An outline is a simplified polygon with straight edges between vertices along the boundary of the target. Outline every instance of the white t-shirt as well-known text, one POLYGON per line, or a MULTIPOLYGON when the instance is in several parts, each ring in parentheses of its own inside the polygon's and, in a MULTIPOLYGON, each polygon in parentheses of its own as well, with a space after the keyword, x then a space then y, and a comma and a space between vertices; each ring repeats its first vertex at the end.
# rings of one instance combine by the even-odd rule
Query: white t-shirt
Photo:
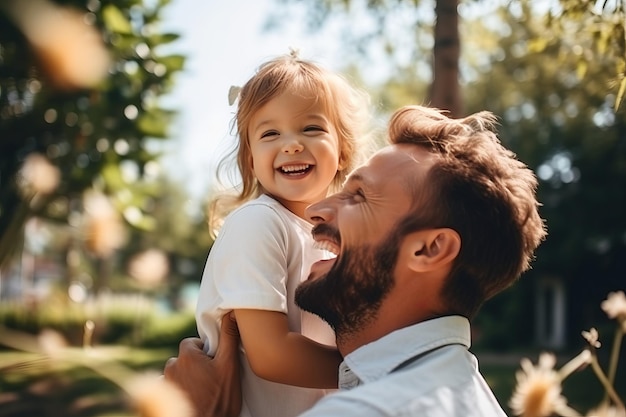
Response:
MULTIPOLYGON (((314 248, 311 233, 311 224, 289 211, 277 201, 265 194, 237 208, 227 217, 209 254, 202 278, 196 312, 196 318, 199 334, 204 342, 204 350, 210 355, 214 355, 218 343, 220 320, 225 313, 240 308, 276 311, 287 314, 290 331, 300 333, 318 342, 335 346, 334 334, 328 325, 316 316, 302 311, 294 303, 295 288, 308 276, 312 263, 329 256, 327 252, 314 248)), ((328 391, 324 390, 303 388, 274 383, 258 377, 252 372, 242 348, 242 386, 243 400, 241 417, 293 417, 308 409, 328 391)))

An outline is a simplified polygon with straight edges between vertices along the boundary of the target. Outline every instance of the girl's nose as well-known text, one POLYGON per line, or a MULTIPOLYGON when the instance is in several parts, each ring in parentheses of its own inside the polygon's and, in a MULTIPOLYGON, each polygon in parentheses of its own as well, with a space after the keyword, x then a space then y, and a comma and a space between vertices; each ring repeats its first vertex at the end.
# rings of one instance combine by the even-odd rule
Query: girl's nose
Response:
POLYGON ((287 138, 283 146, 283 152, 289 154, 295 154, 303 151, 304 147, 300 142, 300 141, 295 138, 287 138))

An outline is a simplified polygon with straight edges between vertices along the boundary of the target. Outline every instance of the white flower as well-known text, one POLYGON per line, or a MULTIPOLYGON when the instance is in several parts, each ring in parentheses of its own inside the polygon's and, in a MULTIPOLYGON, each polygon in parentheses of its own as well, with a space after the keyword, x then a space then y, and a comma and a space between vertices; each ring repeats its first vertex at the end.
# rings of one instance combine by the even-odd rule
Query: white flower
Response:
POLYGON ((547 417, 553 414, 564 416, 579 416, 576 412, 567 406, 567 399, 561 395, 561 377, 555 369, 556 359, 554 355, 549 353, 541 353, 536 368, 526 357, 521 360, 521 369, 516 374, 517 385, 509 404, 514 415, 525 417, 547 417))
POLYGON ((132 379, 126 384, 125 389, 131 397, 132 404, 141 417, 193 417, 193 410, 189 401, 185 393, 173 383, 156 374, 148 373, 132 379))
POLYGON ((23 192, 26 194, 50 194, 56 189, 60 181, 60 172, 58 168, 49 162, 46 157, 38 153, 31 153, 26 159, 20 171, 20 178, 23 192))
POLYGON ((621 325, 625 332, 626 330, 626 294, 622 291, 618 291, 609 293, 606 300, 601 303, 601 307, 605 312, 609 318, 616 319, 621 325))
POLYGON ((84 236, 87 249, 98 257, 104 258, 109 256, 125 242, 126 232, 120 216, 106 196, 98 192, 90 191, 85 194, 84 201, 85 216, 84 219, 84 236))
POLYGON ((151 286, 157 285, 165 279, 169 271, 169 261, 166 254, 162 251, 158 249, 148 249, 134 256, 129 263, 129 274, 139 282, 144 285, 151 286))
POLYGON ((48 329, 43 329, 37 338, 39 346, 42 352, 52 358, 57 358, 61 356, 63 352, 68 346, 68 344, 64 337, 58 332, 54 330, 48 329))
POLYGON ((40 60, 47 75, 57 88, 70 89, 92 87, 106 76, 110 61, 110 57, 102 39, 102 35, 95 25, 87 23, 85 14, 73 8, 59 6, 48 0, 29 0, 25 1, 4 2, 8 5, 5 10, 27 38, 40 60))
POLYGON ((582 331, 581 333, 582 335, 589 344, 591 346, 595 348, 600 348, 601 344, 599 340, 599 336, 598 331, 594 328, 592 328, 588 331, 582 331))

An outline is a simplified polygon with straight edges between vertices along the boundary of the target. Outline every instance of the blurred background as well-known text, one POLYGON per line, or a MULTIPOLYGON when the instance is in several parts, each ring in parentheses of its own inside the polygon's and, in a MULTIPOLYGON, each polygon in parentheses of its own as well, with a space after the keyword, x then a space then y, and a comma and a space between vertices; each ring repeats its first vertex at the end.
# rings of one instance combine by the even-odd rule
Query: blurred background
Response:
MULTIPOLYGON (((539 249, 534 266, 515 286, 485 304, 474 325, 473 346, 489 382, 505 407, 511 395, 520 358, 548 349, 565 358, 585 346, 580 331, 595 326, 608 349, 597 351, 601 362, 608 354, 614 324, 599 307, 609 292, 626 289, 626 105, 622 103, 626 86, 626 7, 622 0, 380 0, 376 1, 244 0, 195 2, 191 0, 0 0, 0 416, 99 416, 136 415, 114 381, 126 372, 161 371, 165 360, 175 354, 180 338, 196 335, 193 310, 204 262, 212 243, 206 223, 208 200, 218 187, 214 177, 218 160, 235 140, 230 130, 234 108, 228 105, 228 87, 243 84, 264 60, 298 47, 300 55, 343 73, 372 96, 372 110, 382 127, 398 106, 417 103, 448 109, 455 117, 486 109, 499 116, 501 140, 535 171, 540 180, 539 195, 550 236, 539 249), (72 352, 64 361, 52 361, 50 352, 72 352), (99 352, 97 364, 85 352, 99 352), (119 366, 119 376, 106 373, 119 366)), ((599 401, 603 393, 598 383, 581 372, 563 387, 582 408, 599 401)), ((626 378, 617 379, 618 392, 626 393, 626 378)))

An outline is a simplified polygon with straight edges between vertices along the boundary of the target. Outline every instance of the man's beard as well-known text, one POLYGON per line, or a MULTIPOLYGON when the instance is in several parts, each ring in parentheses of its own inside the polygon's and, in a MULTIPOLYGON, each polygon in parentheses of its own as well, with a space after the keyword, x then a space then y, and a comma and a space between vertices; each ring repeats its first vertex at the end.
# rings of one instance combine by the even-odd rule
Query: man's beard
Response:
POLYGON ((362 246, 345 250, 326 275, 301 283, 296 290, 295 297, 296 304, 304 310, 317 315, 327 322, 334 330, 338 339, 358 331, 375 319, 384 298, 392 288, 394 284, 393 272, 398 252, 398 243, 391 232, 390 238, 378 246, 362 246))

